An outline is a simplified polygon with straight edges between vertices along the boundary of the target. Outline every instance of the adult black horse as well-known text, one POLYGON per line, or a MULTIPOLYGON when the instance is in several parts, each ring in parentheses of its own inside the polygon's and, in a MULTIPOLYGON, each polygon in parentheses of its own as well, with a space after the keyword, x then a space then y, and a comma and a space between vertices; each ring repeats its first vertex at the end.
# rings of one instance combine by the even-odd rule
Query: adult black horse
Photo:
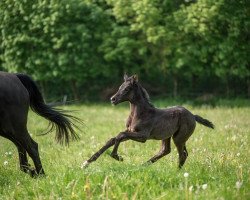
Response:
POLYGON ((33 80, 28 76, 24 74, 15 74, 3 72, 0 72, 0 135, 12 141, 17 147, 19 155, 20 169, 26 173, 29 173, 33 176, 45 174, 39 156, 38 145, 31 137, 27 129, 27 120, 29 105, 33 111, 50 121, 52 125, 50 131, 56 128, 56 138, 58 142, 64 143, 69 143, 69 137, 76 140, 78 137, 74 130, 75 125, 71 120, 77 119, 70 115, 66 114, 59 110, 45 104, 44 100, 38 88, 33 80), (27 153, 32 159, 36 169, 31 169, 27 159, 27 153))

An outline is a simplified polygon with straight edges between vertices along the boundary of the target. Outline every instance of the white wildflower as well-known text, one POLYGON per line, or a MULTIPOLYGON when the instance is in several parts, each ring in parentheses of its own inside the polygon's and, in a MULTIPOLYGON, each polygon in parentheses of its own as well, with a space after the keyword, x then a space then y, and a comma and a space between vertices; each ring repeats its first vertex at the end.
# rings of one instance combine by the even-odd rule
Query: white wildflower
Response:
POLYGON ((3 165, 4 163, 4 166, 8 165, 8 161, 4 161, 3 165))
POLYGON ((237 181, 236 184, 236 188, 239 189, 240 189, 243 183, 242 181, 237 181))
POLYGON ((185 172, 184 175, 184 176, 186 179, 189 175, 189 173, 185 172))
POLYGON ((183 184, 181 182, 179 185, 179 189, 182 190, 184 189, 183 184))
POLYGON ((239 153, 236 154, 238 158, 240 155, 240 153, 239 153))
POLYGON ((231 139, 232 141, 236 141, 237 137, 234 135, 231 139))
POLYGON ((10 151, 7 153, 10 155, 12 155, 12 152, 10 151))
POLYGON ((193 190, 193 186, 190 186, 189 189, 190 192, 194 191, 193 190))
POLYGON ((208 185, 207 184, 203 184, 202 187, 203 190, 206 190, 208 185))

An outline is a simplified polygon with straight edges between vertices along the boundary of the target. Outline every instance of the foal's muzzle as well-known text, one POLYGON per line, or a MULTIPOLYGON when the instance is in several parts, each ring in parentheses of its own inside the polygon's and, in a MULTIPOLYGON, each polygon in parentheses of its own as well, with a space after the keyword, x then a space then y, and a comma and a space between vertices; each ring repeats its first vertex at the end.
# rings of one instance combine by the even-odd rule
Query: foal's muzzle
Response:
POLYGON ((114 96, 112 96, 110 100, 111 100, 111 104, 115 105, 119 102, 117 102, 117 98, 114 96))

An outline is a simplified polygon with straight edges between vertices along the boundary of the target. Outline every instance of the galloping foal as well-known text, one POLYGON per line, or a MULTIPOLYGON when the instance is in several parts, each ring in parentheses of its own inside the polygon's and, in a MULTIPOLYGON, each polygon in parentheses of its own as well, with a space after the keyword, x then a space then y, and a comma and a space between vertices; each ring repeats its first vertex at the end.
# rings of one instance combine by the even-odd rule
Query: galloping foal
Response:
POLYGON ((149 101, 149 96, 145 89, 140 84, 136 75, 129 77, 125 74, 124 78, 124 82, 119 88, 117 92, 111 99, 111 103, 115 105, 128 100, 130 104, 130 114, 127 120, 125 131, 119 133, 116 137, 112 138, 97 152, 89 159, 82 164, 82 168, 86 167, 95 160, 110 147, 114 145, 114 148, 111 154, 113 158, 119 161, 123 160, 121 156, 119 156, 117 152, 120 143, 128 140, 132 140, 143 143, 150 139, 161 140, 162 142, 161 150, 157 154, 147 161, 147 163, 153 163, 164 156, 170 153, 171 149, 170 148, 171 136, 178 150, 179 158, 179 169, 183 166, 187 158, 188 154, 186 146, 186 142, 192 134, 196 126, 196 122, 213 129, 214 125, 209 121, 197 115, 194 115, 189 111, 183 107, 179 106, 163 109, 155 108, 149 101))
POLYGON ((44 171, 40 159, 38 149, 38 145, 30 136, 27 129, 27 118, 29 107, 30 106, 33 111, 50 121, 52 126, 50 130, 51 131, 56 127, 56 139, 63 144, 63 141, 68 144, 70 135, 73 139, 77 139, 78 137, 73 128, 75 126, 71 119, 79 120, 78 119, 62 112, 47 105, 45 103, 42 96, 35 83, 29 76, 22 74, 13 74, 4 72, 0 72, 0 135, 12 141, 17 147, 19 155, 20 169, 25 172, 32 175, 30 176, 43 175, 44 171), (27 152, 32 159, 36 168, 31 170, 27 157, 27 152))

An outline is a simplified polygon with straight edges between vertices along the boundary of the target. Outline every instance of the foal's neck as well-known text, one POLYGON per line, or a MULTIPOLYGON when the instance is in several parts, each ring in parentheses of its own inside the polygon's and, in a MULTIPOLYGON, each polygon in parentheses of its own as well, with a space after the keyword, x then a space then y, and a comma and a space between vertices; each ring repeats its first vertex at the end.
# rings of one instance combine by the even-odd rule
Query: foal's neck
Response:
POLYGON ((141 88, 138 88, 138 90, 135 95, 133 99, 133 100, 130 101, 130 109, 131 115, 139 115, 144 112, 151 108, 152 107, 150 103, 148 101, 148 99, 147 99, 143 96, 141 88))

